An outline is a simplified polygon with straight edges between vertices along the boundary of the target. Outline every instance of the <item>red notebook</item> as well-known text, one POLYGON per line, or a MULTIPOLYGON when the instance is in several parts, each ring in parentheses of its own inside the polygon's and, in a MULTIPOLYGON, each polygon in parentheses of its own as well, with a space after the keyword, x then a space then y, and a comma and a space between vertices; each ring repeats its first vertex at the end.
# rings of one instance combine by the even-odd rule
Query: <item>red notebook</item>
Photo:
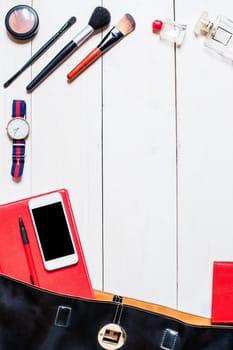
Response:
POLYGON ((1 272, 10 276, 31 284, 30 271, 28 264, 20 231, 19 221, 19 217, 22 217, 27 234, 30 246, 31 253, 38 280, 38 285, 43 288, 57 292, 71 295, 89 298, 93 298, 93 291, 80 240, 67 189, 59 189, 48 193, 58 192, 61 194, 69 224, 72 232, 73 242, 77 252, 78 258, 78 262, 72 265, 50 271, 45 268, 40 250, 28 204, 30 199, 45 195, 46 194, 23 199, 9 203, 0 205, 0 262, 1 272))
POLYGON ((212 316, 211 318, 213 323, 233 323, 233 261, 215 261, 213 264, 213 274, 212 297, 212 316))

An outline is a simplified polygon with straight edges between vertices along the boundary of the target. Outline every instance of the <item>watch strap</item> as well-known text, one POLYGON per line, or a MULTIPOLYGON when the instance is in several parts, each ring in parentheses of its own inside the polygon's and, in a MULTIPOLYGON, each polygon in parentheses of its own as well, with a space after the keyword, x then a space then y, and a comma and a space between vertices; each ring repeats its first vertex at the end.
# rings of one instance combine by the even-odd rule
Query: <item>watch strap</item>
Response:
POLYGON ((12 117, 25 117, 26 113, 26 102, 23 100, 13 100, 12 105, 12 117))
MULTIPOLYGON (((24 167, 25 151, 25 140, 23 139, 19 140, 13 139, 12 161, 11 173, 12 177, 17 178, 22 176, 24 167)), ((24 100, 13 100, 12 107, 12 117, 25 117, 26 113, 26 104, 24 100)))
POLYGON ((14 177, 21 177, 23 173, 24 166, 25 150, 25 140, 17 140, 13 139, 13 145, 12 160, 11 175, 14 177))

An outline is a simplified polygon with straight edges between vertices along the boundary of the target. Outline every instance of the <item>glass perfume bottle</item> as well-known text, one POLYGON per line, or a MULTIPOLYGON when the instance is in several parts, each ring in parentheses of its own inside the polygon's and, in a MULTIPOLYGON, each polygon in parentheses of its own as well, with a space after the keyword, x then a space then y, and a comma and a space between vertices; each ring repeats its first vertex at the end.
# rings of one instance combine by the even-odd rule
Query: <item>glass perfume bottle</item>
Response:
POLYGON ((160 34, 160 38, 171 42, 176 44, 178 47, 181 46, 185 36, 187 26, 183 24, 179 24, 167 18, 164 22, 160 20, 157 19, 153 21, 152 26, 153 32, 159 33, 160 34))
POLYGON ((203 12, 195 26, 194 32, 197 36, 201 35, 205 35, 204 45, 209 48, 214 50, 215 52, 228 59, 233 60, 233 21, 230 19, 220 14, 213 22, 208 19, 208 12, 203 12))

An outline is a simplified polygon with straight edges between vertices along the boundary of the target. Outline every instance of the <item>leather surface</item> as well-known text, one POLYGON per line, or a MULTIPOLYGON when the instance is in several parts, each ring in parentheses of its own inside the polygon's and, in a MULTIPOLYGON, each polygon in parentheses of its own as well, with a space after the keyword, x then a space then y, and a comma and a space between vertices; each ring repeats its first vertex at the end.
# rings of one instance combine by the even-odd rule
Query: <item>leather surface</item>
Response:
POLYGON ((53 293, 10 278, 0 274, 0 350, 101 350, 97 337, 99 330, 108 323, 116 323, 125 329, 127 337, 126 342, 120 349, 125 350, 157 350, 161 349, 170 350, 233 350, 233 328, 225 327, 192 325, 171 317, 129 305, 125 305, 118 302, 85 299, 53 293))
POLYGON ((233 323, 233 261, 215 261, 213 265, 213 275, 212 298, 212 322, 217 323, 233 323))

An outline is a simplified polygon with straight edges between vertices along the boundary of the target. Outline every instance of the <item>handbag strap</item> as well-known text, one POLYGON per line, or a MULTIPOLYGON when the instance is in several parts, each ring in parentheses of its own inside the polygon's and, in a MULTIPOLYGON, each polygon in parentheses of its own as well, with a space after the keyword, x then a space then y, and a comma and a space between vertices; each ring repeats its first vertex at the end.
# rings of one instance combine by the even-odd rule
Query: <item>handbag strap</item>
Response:
POLYGON ((110 301, 114 301, 119 302, 119 299, 124 304, 150 311, 174 318, 192 325, 204 325, 211 326, 211 319, 209 318, 188 313, 172 308, 150 302, 145 301, 137 299, 127 297, 123 297, 117 296, 112 293, 98 290, 94 290, 94 298, 97 300, 110 301))

